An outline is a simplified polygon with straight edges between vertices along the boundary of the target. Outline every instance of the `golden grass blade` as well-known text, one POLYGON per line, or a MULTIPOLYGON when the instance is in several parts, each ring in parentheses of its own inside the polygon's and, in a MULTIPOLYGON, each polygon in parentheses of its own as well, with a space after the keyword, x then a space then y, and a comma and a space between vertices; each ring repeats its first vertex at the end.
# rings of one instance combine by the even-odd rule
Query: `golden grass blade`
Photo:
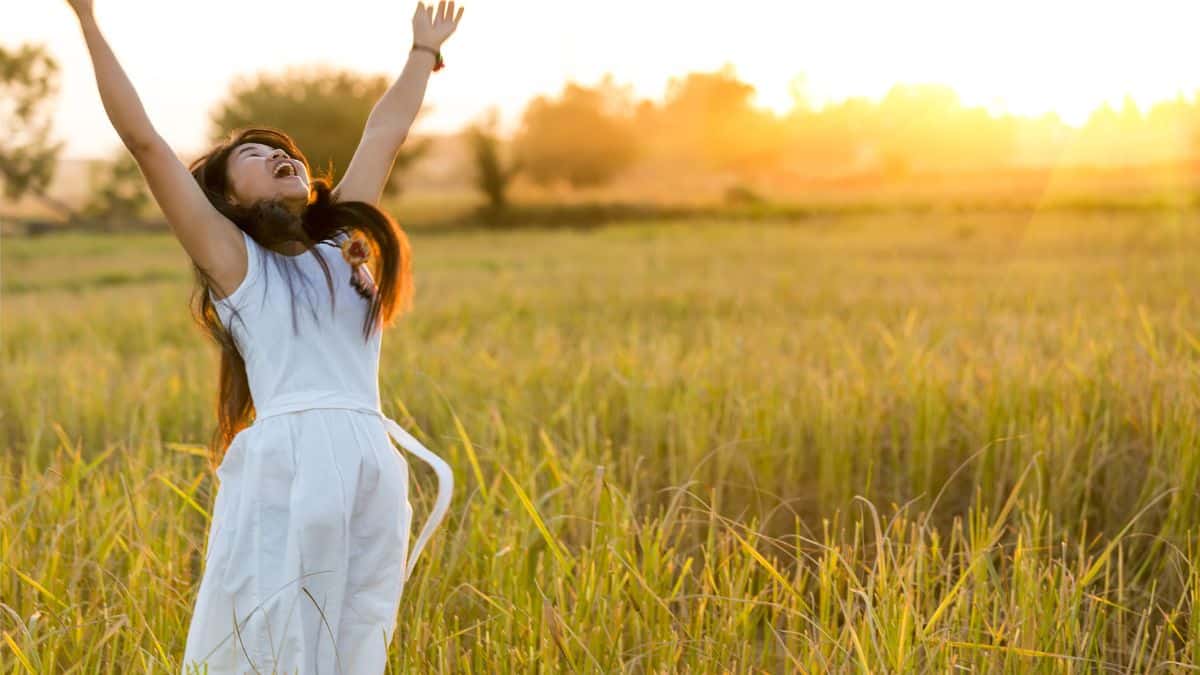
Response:
POLYGON ((502 467, 501 469, 509 481, 522 504, 533 521, 557 560, 561 568, 565 570, 569 569, 568 561, 558 542, 549 531, 532 502, 517 482, 507 470, 502 467))

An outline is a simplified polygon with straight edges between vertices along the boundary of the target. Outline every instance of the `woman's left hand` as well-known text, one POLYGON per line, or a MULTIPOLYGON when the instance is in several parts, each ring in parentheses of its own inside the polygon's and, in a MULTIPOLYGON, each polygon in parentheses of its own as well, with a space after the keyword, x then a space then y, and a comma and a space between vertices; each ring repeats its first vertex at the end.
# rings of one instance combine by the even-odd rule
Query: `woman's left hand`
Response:
POLYGON ((437 49, 454 32, 463 13, 464 8, 460 7, 456 16, 454 11, 455 5, 454 1, 439 0, 436 16, 432 6, 426 7, 423 2, 419 2, 413 16, 413 35, 415 43, 437 49))

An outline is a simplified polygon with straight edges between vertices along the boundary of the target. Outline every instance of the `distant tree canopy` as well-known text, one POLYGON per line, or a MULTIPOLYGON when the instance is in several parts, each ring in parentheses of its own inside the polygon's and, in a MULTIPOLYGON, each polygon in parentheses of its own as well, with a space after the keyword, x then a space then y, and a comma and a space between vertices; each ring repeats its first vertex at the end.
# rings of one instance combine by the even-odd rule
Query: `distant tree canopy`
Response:
POLYGON ((795 104, 784 116, 752 106, 753 87, 738 80, 728 65, 715 73, 694 73, 672 83, 661 106, 647 102, 639 109, 645 144, 657 147, 656 153, 703 159, 709 167, 737 170, 762 169, 809 176, 866 173, 902 174, 914 171, 985 171, 1018 166, 1124 166, 1200 159, 1200 99, 1160 101, 1143 111, 1127 96, 1118 109, 1102 103, 1080 128, 1068 126, 1054 112, 1037 117, 997 113, 980 106, 965 106, 953 88, 937 84, 896 84, 880 99, 854 97, 817 106, 799 88, 794 91, 795 104))
POLYGON ((59 87, 59 65, 43 45, 27 44, 14 49, 0 48, 0 177, 6 198, 16 201, 27 194, 38 196, 60 210, 70 210, 44 194, 52 179, 64 143, 50 140, 52 109, 59 87))
POLYGON ((528 104, 523 114, 520 128, 514 140, 514 151, 527 175, 536 182, 545 186, 561 178, 575 188, 606 184, 637 157, 638 140, 634 130, 628 93, 615 87, 609 76, 596 87, 587 87, 574 83, 567 84, 557 100, 539 96, 528 104))
POLYGON ((794 109, 784 117, 754 105, 755 87, 740 80, 729 63, 716 72, 694 73, 670 81, 662 104, 647 102, 638 108, 638 128, 645 145, 656 153, 712 170, 725 170, 748 176, 782 170, 814 174, 875 170, 896 174, 915 168, 943 168, 1000 163, 1011 157, 1015 138, 1011 120, 995 119, 982 109, 962 107, 954 90, 936 85, 897 85, 879 102, 855 97, 817 109, 796 89, 794 109))
MULTIPOLYGON (((352 158, 372 109, 391 84, 383 75, 365 75, 324 66, 290 67, 281 73, 264 73, 235 79, 226 98, 219 104, 212 115, 210 141, 217 142, 234 129, 247 126, 270 126, 283 130, 295 140, 310 162, 314 175, 329 169, 335 185, 352 158)), ((391 175, 383 194, 388 197, 400 192, 399 176, 430 149, 429 138, 417 142, 406 141, 397 154, 391 175)))
POLYGON ((898 85, 891 88, 882 100, 874 107, 864 136, 873 143, 878 162, 888 173, 903 173, 913 166, 946 170, 958 170, 970 168, 991 169, 1006 163, 1012 158, 1015 139, 1011 117, 994 117, 983 108, 968 108, 961 105, 958 95, 952 88, 940 85, 898 85))
POLYGON ((729 64, 715 73, 690 73, 681 79, 673 78, 669 81, 665 99, 661 105, 644 106, 639 109, 639 126, 647 144, 657 147, 658 151, 711 170, 731 170, 741 172, 754 172, 773 167, 781 155, 781 126, 772 114, 755 108, 751 102, 755 87, 738 80, 729 64))
POLYGON ((153 201, 144 177, 136 161, 125 147, 121 145, 110 160, 91 166, 91 183, 93 187, 90 197, 81 209, 81 215, 109 226, 114 226, 121 222, 139 218, 153 201))

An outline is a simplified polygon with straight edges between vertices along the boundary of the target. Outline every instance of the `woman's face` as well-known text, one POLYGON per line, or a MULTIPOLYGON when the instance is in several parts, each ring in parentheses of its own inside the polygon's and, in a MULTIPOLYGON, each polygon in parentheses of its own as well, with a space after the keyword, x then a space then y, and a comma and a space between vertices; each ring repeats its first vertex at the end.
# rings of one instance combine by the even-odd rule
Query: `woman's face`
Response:
POLYGON ((310 191, 309 179, 303 163, 291 157, 283 150, 260 143, 243 143, 235 147, 228 157, 226 167, 228 179, 230 201, 237 205, 248 206, 262 200, 271 199, 282 200, 295 210, 301 210, 307 203, 310 191))

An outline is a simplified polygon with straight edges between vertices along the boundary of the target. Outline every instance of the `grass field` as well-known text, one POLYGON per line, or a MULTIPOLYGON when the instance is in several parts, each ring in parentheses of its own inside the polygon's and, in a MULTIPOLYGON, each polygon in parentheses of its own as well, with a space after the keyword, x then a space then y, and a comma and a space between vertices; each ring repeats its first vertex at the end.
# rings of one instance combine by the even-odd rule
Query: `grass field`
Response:
MULTIPOLYGON (((425 551, 402 601, 390 672, 1086 672, 1189 672, 1200 662, 1200 284, 1198 215, 1166 211, 1118 213, 818 216, 795 224, 633 224, 587 231, 413 234, 416 310, 385 335, 380 378, 386 412, 452 463, 458 480, 451 514, 425 551)), ((166 235, 64 236, 2 241, 0 427, 5 447, 0 496, 0 673, 177 672, 201 566, 215 482, 201 448, 214 424, 215 354, 187 313, 192 275, 179 245, 166 235)), ((409 460, 420 486, 412 498, 421 520, 432 502, 433 476, 421 462, 409 460)))

